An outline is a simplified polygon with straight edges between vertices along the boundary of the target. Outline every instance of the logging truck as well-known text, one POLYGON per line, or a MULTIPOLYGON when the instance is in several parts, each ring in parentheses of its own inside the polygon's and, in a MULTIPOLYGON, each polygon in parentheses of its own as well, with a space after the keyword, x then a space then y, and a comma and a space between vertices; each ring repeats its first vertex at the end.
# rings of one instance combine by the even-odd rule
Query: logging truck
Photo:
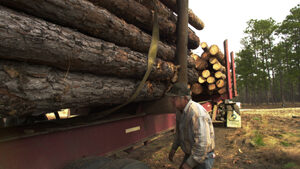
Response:
POLYGON ((224 43, 224 52, 216 45, 209 46, 200 40, 194 31, 188 27, 188 23, 196 29, 200 30, 204 28, 204 24, 187 6, 187 1, 164 0, 113 0, 42 0, 38 1, 24 0, 0 0, 0 169, 50 169, 103 168, 107 169, 130 168, 148 168, 140 162, 128 159, 113 161, 104 157, 119 151, 130 150, 137 143, 147 144, 148 140, 163 132, 174 132, 175 122, 175 111, 165 94, 178 81, 186 83, 190 89, 193 100, 199 102, 210 114, 214 123, 223 123, 230 127, 240 127, 239 108, 230 100, 237 96, 233 51, 229 56, 227 39, 224 43), (203 50, 201 57, 191 51, 200 46, 203 50), (151 54, 152 46, 155 54, 151 54))

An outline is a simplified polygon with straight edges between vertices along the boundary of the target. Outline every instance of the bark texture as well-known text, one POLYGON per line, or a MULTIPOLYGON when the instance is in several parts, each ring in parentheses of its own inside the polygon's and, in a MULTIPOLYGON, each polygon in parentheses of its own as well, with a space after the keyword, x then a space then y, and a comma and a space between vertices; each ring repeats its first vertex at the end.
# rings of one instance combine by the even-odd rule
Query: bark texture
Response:
MULTIPOLYGON (((153 25, 152 12, 150 9, 139 3, 134 0, 113 0, 115 1, 107 0, 89 0, 94 4, 98 6, 102 7, 108 10, 120 18, 124 19, 128 23, 135 25, 150 34, 152 30, 153 25)), ((176 24, 165 17, 158 15, 159 28, 160 32, 160 37, 167 40, 175 45, 176 35, 176 24)), ((199 39, 193 31, 188 30, 188 49, 196 49, 199 45, 199 39)), ((147 1, 151 3, 153 1, 147 1)))
MULTIPOLYGON (((195 15, 191 9, 189 9, 188 14, 189 24, 190 24, 194 27, 199 30, 202 30, 204 28, 204 24, 202 20, 195 15)), ((178 13, 178 10, 176 0, 160 0, 160 1, 172 10, 177 13, 178 13)))
MULTIPOLYGON (((125 79, 103 76, 97 76, 86 73, 67 73, 54 68, 38 65, 30 65, 25 63, 0 60, 0 114, 19 116, 29 114, 39 114, 58 110, 64 108, 70 108, 87 107, 109 105, 120 104, 126 101, 135 91, 139 81, 129 79, 125 79)), ((141 101, 157 99, 162 96, 167 88, 166 84, 148 81, 138 96, 135 101, 141 101)))
MULTIPOLYGON (((142 53, 147 53, 151 42, 151 36, 145 33, 135 26, 127 23, 121 19, 102 8, 94 5, 92 3, 85 0, 41 0, 37 1, 27 0, 1 0, 0 4, 19 10, 23 11, 32 15, 39 17, 57 24, 73 28, 85 34, 105 40, 121 46, 125 46, 142 53)), ((175 47, 169 46, 159 41, 158 51, 158 55, 166 60, 173 60, 175 56, 175 47)))
MULTIPOLYGON (((116 46, 116 45, 99 39, 90 37, 78 32, 47 22, 11 11, 11 10, 0 7, 0 58, 23 61, 47 65, 59 68, 63 70, 79 71, 92 73, 100 75, 111 75, 123 78, 129 77, 134 78, 141 78, 147 70, 147 56, 144 54, 130 50, 129 48, 116 46)), ((168 80, 172 78, 177 70, 176 66, 172 63, 157 59, 157 61, 153 68, 149 78, 159 80, 168 80)))

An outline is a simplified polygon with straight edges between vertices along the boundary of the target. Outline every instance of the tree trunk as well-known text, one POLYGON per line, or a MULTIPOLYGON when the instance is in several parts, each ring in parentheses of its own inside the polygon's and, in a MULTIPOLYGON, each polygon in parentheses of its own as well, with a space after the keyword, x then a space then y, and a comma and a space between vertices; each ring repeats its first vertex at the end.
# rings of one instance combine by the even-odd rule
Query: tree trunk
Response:
MULTIPOLYGON (((199 30, 202 30, 204 28, 204 24, 202 20, 195 15, 191 9, 189 9, 188 12, 188 20, 191 25, 195 28, 199 30)), ((176 13, 178 13, 178 9, 177 7, 176 0, 160 0, 160 1, 173 11, 176 13)))
MULTIPOLYGON (((91 74, 77 73, 61 71, 50 67, 38 65, 31 65, 24 63, 1 60, 0 65, 0 110, 1 114, 20 116, 22 115, 43 113, 55 111, 64 108, 92 107, 93 106, 105 106, 123 103, 130 98, 135 91, 137 86, 140 81, 129 79, 122 79, 113 77, 101 76, 96 76, 91 74)), ((167 87, 164 83, 147 81, 144 87, 134 102, 140 101, 157 99, 162 97, 167 87)))
MULTIPOLYGON (((151 36, 141 30, 133 25, 128 24, 121 19, 113 15, 103 8, 94 6, 92 3, 84 0, 41 0, 37 1, 27 0, 1 0, 0 4, 16 9, 17 9, 52 22, 58 24, 76 29, 81 32, 91 36, 99 38, 119 45, 128 47, 138 52, 147 53, 149 49, 151 41, 151 36)), ((158 55, 165 60, 173 60, 175 56, 175 47, 169 46, 159 41, 158 50, 158 55)), ((1 10, 5 10, 2 7, 1 10)))
MULTIPOLYGON (((105 8, 120 18, 122 18, 127 22, 131 24, 135 25, 150 34, 152 32, 153 22, 152 15, 153 17, 152 12, 150 9, 139 3, 134 0, 113 0, 115 1, 107 0, 88 0, 90 1, 94 4, 101 7, 105 8)), ((169 42, 174 44, 175 46, 176 34, 176 24, 165 17, 158 15, 158 18, 160 34, 161 38, 165 39, 169 42)), ((196 49, 199 45, 199 39, 193 31, 189 30, 188 31, 188 48, 191 49, 196 49)))
MULTIPOLYGON (((98 39, 90 37, 67 28, 66 28, 37 19, 31 18, 3 8, 2 7, 0 15, 0 58, 23 61, 53 66, 63 70, 80 71, 97 74, 118 76, 124 78, 128 77, 135 78, 142 78, 147 68, 147 58, 146 54, 136 52, 124 47, 119 47, 114 44, 98 39)), ((177 70, 173 63, 157 59, 149 78, 159 80, 168 80, 172 78, 177 70)))

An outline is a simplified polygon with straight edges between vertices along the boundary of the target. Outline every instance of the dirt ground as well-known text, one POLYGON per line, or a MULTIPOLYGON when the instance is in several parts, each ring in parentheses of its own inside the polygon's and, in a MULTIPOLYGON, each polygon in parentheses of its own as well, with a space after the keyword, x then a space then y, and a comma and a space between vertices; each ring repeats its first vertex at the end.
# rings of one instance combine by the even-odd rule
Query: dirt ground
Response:
MULTIPOLYGON (((248 109, 242 110, 242 128, 238 129, 232 129, 221 126, 215 126, 216 144, 215 152, 217 156, 215 160, 214 167, 216 169, 289 169, 296 169, 300 168, 300 108, 287 108, 283 109, 248 109), (296 119, 292 117, 296 115, 296 119)), ((168 160, 168 153, 171 147, 174 133, 169 132, 159 136, 153 141, 145 146, 136 149, 129 153, 124 152, 120 152, 114 155, 114 158, 133 158, 144 162, 154 169, 175 169, 179 166, 184 155, 180 148, 175 155, 173 163, 168 160)))

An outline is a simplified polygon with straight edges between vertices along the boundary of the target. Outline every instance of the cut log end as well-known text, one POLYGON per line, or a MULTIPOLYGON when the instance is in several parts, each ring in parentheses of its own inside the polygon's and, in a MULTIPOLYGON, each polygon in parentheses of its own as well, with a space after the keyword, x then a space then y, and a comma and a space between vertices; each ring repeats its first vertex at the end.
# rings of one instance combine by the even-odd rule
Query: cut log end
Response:
POLYGON ((199 76, 198 81, 201 85, 202 84, 206 82, 206 78, 205 78, 201 76, 199 76))
POLYGON ((218 90, 219 95, 220 94, 223 94, 227 91, 226 88, 227 87, 224 87, 218 90))
POLYGON ((208 78, 210 75, 210 71, 208 70, 203 70, 202 73, 202 77, 204 78, 208 78))
POLYGON ((212 55, 216 55, 219 51, 219 47, 216 45, 212 45, 209 49, 209 53, 212 55))
POLYGON ((202 84, 197 83, 194 83, 192 86, 191 90, 193 94, 198 95, 202 93, 203 89, 204 88, 200 85, 202 84))
POLYGON ((209 84, 208 87, 209 90, 212 91, 216 89, 216 85, 214 84, 209 84))
POLYGON ((217 81, 216 84, 218 88, 220 88, 224 87, 225 83, 226 82, 222 79, 221 79, 217 81))
POLYGON ((211 84, 215 82, 215 78, 211 76, 207 78, 207 83, 211 84))

